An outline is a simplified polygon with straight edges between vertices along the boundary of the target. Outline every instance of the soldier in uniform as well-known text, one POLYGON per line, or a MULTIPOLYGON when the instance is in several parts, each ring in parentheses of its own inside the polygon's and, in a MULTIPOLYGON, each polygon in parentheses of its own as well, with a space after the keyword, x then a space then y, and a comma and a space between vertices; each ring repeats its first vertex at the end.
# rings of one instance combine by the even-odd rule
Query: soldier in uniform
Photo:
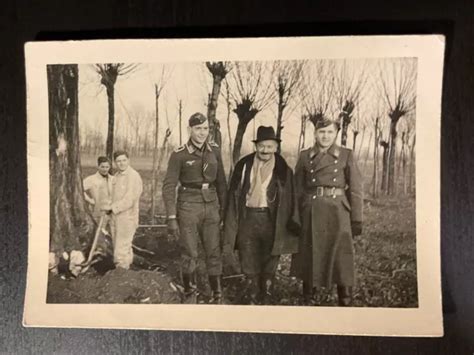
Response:
POLYGON ((335 142, 339 129, 339 123, 328 119, 322 119, 315 122, 315 145, 311 148, 301 152, 295 171, 295 175, 302 226, 302 237, 300 244, 299 253, 293 255, 292 266, 293 274, 303 279, 303 290, 305 301, 311 305, 315 287, 332 287, 337 284, 338 301, 340 306, 349 306, 352 302, 352 287, 355 281, 353 237, 362 234, 362 209, 363 205, 362 188, 362 180, 352 150, 338 146, 335 142))
POLYGON ((175 236, 179 241, 182 247, 181 262, 183 282, 186 296, 192 295, 196 289, 196 277, 195 273, 198 255, 198 239, 202 243, 206 258, 207 271, 212 292, 211 303, 221 303, 222 299, 221 277, 222 271, 222 265, 220 235, 220 228, 223 206, 224 208, 227 187, 221 155, 219 147, 214 143, 207 142, 209 131, 209 123, 206 117, 200 113, 194 113, 189 120, 189 130, 190 138, 188 142, 174 151, 170 156, 167 173, 163 183, 162 193, 167 213, 169 233, 175 236), (178 192, 175 192, 179 182, 178 192))

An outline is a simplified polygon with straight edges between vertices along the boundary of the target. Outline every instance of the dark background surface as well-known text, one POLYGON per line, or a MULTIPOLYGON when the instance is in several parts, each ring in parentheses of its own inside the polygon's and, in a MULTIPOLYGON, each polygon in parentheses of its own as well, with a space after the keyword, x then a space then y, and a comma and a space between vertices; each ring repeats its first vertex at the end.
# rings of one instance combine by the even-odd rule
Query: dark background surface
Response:
POLYGON ((248 0, 226 4, 221 1, 198 1, 184 0, 147 2, 134 0, 85 1, 81 0, 19 1, 2 2, 0 13, 0 197, 0 308, 0 353, 151 353, 369 353, 459 353, 472 354, 474 350, 474 252, 473 241, 474 190, 472 186, 474 171, 473 155, 474 95, 474 7, 472 1, 362 1, 320 2, 316 1, 248 0), (321 34, 432 33, 445 33, 448 40, 443 93, 442 139, 442 236, 443 288, 445 311, 445 337, 439 339, 323 336, 189 332, 87 330, 51 329, 26 329, 21 326, 27 259, 26 107, 23 44, 27 41, 42 39, 153 37, 181 37, 321 34))

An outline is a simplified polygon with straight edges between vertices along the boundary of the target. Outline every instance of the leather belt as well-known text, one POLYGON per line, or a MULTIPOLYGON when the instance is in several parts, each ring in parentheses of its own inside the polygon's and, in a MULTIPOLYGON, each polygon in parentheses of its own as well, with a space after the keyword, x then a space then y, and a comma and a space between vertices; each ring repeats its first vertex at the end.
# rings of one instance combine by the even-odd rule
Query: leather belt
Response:
POLYGON ((212 187, 214 187, 214 183, 181 183, 181 186, 185 188, 196 189, 208 189, 212 187))
POLYGON ((246 207, 247 211, 255 213, 259 213, 268 212, 269 210, 269 208, 267 207, 246 207))
POLYGON ((306 193, 313 195, 313 197, 320 197, 329 196, 333 197, 337 196, 341 196, 345 194, 345 189, 333 187, 320 186, 314 187, 316 188, 306 190, 306 193))

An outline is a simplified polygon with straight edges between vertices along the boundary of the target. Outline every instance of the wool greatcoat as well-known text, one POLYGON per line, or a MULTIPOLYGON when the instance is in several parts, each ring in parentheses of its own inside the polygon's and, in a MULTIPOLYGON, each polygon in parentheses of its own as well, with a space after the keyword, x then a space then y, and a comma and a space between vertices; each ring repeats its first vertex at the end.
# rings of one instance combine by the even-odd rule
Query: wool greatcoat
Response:
MULTIPOLYGON (((272 222, 274 223, 275 229, 275 235, 271 255, 291 254, 296 253, 298 250, 300 227, 295 191, 293 171, 279 154, 275 154, 275 165, 270 182, 267 189, 267 201, 272 222)), ((224 235, 224 249, 227 254, 238 247, 237 239, 240 224, 245 223, 246 215, 246 197, 250 187, 250 176, 254 160, 255 152, 241 159, 236 165, 231 178, 227 202, 225 212, 224 235)))
POLYGON ((351 227, 351 222, 362 222, 362 210, 363 204, 361 175, 358 168, 351 150, 334 144, 325 152, 320 152, 317 146, 301 152, 295 171, 295 180, 297 188, 298 202, 302 224, 302 236, 299 253, 294 254, 292 260, 292 274, 302 279, 310 287, 330 287, 334 284, 342 286, 353 286, 355 282, 354 255, 351 227), (318 196, 316 193, 317 187, 332 187, 344 189, 345 193, 339 196, 333 195, 318 196))

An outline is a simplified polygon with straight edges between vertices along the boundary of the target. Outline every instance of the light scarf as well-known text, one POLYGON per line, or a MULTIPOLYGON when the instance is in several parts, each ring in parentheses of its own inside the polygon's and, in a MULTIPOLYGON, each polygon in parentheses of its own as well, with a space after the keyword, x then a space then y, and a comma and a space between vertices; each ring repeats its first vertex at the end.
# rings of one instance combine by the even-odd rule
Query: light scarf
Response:
POLYGON ((248 193, 247 192, 246 206, 255 208, 264 207, 268 207, 267 198, 267 189, 271 179, 275 164, 275 156, 272 154, 272 158, 267 161, 262 161, 255 155, 253 164, 250 176, 250 187, 248 193))

